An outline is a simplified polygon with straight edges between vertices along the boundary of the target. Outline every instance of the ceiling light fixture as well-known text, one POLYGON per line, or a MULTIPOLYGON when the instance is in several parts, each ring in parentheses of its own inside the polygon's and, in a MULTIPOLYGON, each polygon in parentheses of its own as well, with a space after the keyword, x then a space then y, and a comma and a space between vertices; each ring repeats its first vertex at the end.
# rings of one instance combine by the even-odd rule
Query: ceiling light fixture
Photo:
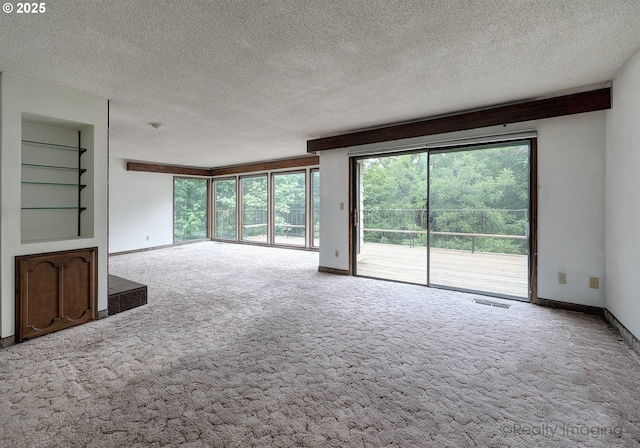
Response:
POLYGON ((150 125, 155 129, 159 129, 165 126, 165 124, 158 122, 150 122, 149 125, 150 125))

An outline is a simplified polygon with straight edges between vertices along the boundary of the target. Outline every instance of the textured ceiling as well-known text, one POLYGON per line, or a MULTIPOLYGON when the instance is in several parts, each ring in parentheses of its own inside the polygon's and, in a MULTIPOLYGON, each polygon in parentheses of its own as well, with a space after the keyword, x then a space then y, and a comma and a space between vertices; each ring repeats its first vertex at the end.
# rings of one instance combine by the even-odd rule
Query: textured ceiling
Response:
POLYGON ((422 0, 207 1, 51 0, 44 14, 0 14, 0 70, 111 99, 111 155, 132 160, 209 167, 305 155, 307 139, 497 104, 547 96, 609 82, 640 49, 640 0, 422 0), (147 124, 155 120, 167 125, 156 131, 147 124))

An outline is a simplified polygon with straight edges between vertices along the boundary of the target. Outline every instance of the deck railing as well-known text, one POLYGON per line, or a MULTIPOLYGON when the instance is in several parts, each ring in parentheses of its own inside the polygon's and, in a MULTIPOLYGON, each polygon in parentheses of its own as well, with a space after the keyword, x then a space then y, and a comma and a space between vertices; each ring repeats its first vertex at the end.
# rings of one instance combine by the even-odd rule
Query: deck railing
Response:
POLYGON ((487 252, 527 254, 528 250, 528 211, 524 209, 435 209, 429 214, 427 209, 363 209, 361 220, 364 242, 373 242, 414 246, 426 246, 428 232, 431 247, 487 252))
MULTIPOLYGON (((276 236, 300 237, 304 237, 306 226, 306 217, 304 208, 291 208, 285 211, 276 210, 274 216, 274 230, 276 236)), ((255 237, 266 236, 268 223, 268 213, 266 209, 244 209, 242 216, 242 238, 245 239, 255 237)), ((235 238, 236 226, 236 209, 216 209, 215 216, 216 237, 221 238, 235 238)), ((320 213, 319 209, 315 207, 313 215, 314 221, 313 225, 314 233, 314 238, 318 239, 320 213)))

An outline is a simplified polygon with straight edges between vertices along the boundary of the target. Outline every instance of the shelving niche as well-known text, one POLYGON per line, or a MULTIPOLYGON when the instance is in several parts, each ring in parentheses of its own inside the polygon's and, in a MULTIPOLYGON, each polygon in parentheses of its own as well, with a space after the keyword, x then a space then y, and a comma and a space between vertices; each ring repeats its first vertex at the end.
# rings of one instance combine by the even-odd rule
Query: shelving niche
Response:
POLYGON ((83 145, 83 131, 80 125, 53 126, 22 121, 21 196, 21 242, 28 242, 69 239, 88 236, 92 233, 91 220, 83 219, 83 214, 88 208, 88 196, 85 192, 92 189, 90 184, 92 177, 88 171, 89 164, 87 158, 88 148, 83 145))

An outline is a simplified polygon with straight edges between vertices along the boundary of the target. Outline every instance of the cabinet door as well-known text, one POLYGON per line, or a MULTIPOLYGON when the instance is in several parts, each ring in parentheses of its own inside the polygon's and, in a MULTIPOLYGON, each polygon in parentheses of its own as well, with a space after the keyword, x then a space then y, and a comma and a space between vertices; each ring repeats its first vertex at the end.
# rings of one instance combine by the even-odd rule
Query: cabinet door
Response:
POLYGON ((16 335, 18 341, 34 338, 48 333, 96 319, 97 315, 97 248, 75 250, 16 257, 16 335))

